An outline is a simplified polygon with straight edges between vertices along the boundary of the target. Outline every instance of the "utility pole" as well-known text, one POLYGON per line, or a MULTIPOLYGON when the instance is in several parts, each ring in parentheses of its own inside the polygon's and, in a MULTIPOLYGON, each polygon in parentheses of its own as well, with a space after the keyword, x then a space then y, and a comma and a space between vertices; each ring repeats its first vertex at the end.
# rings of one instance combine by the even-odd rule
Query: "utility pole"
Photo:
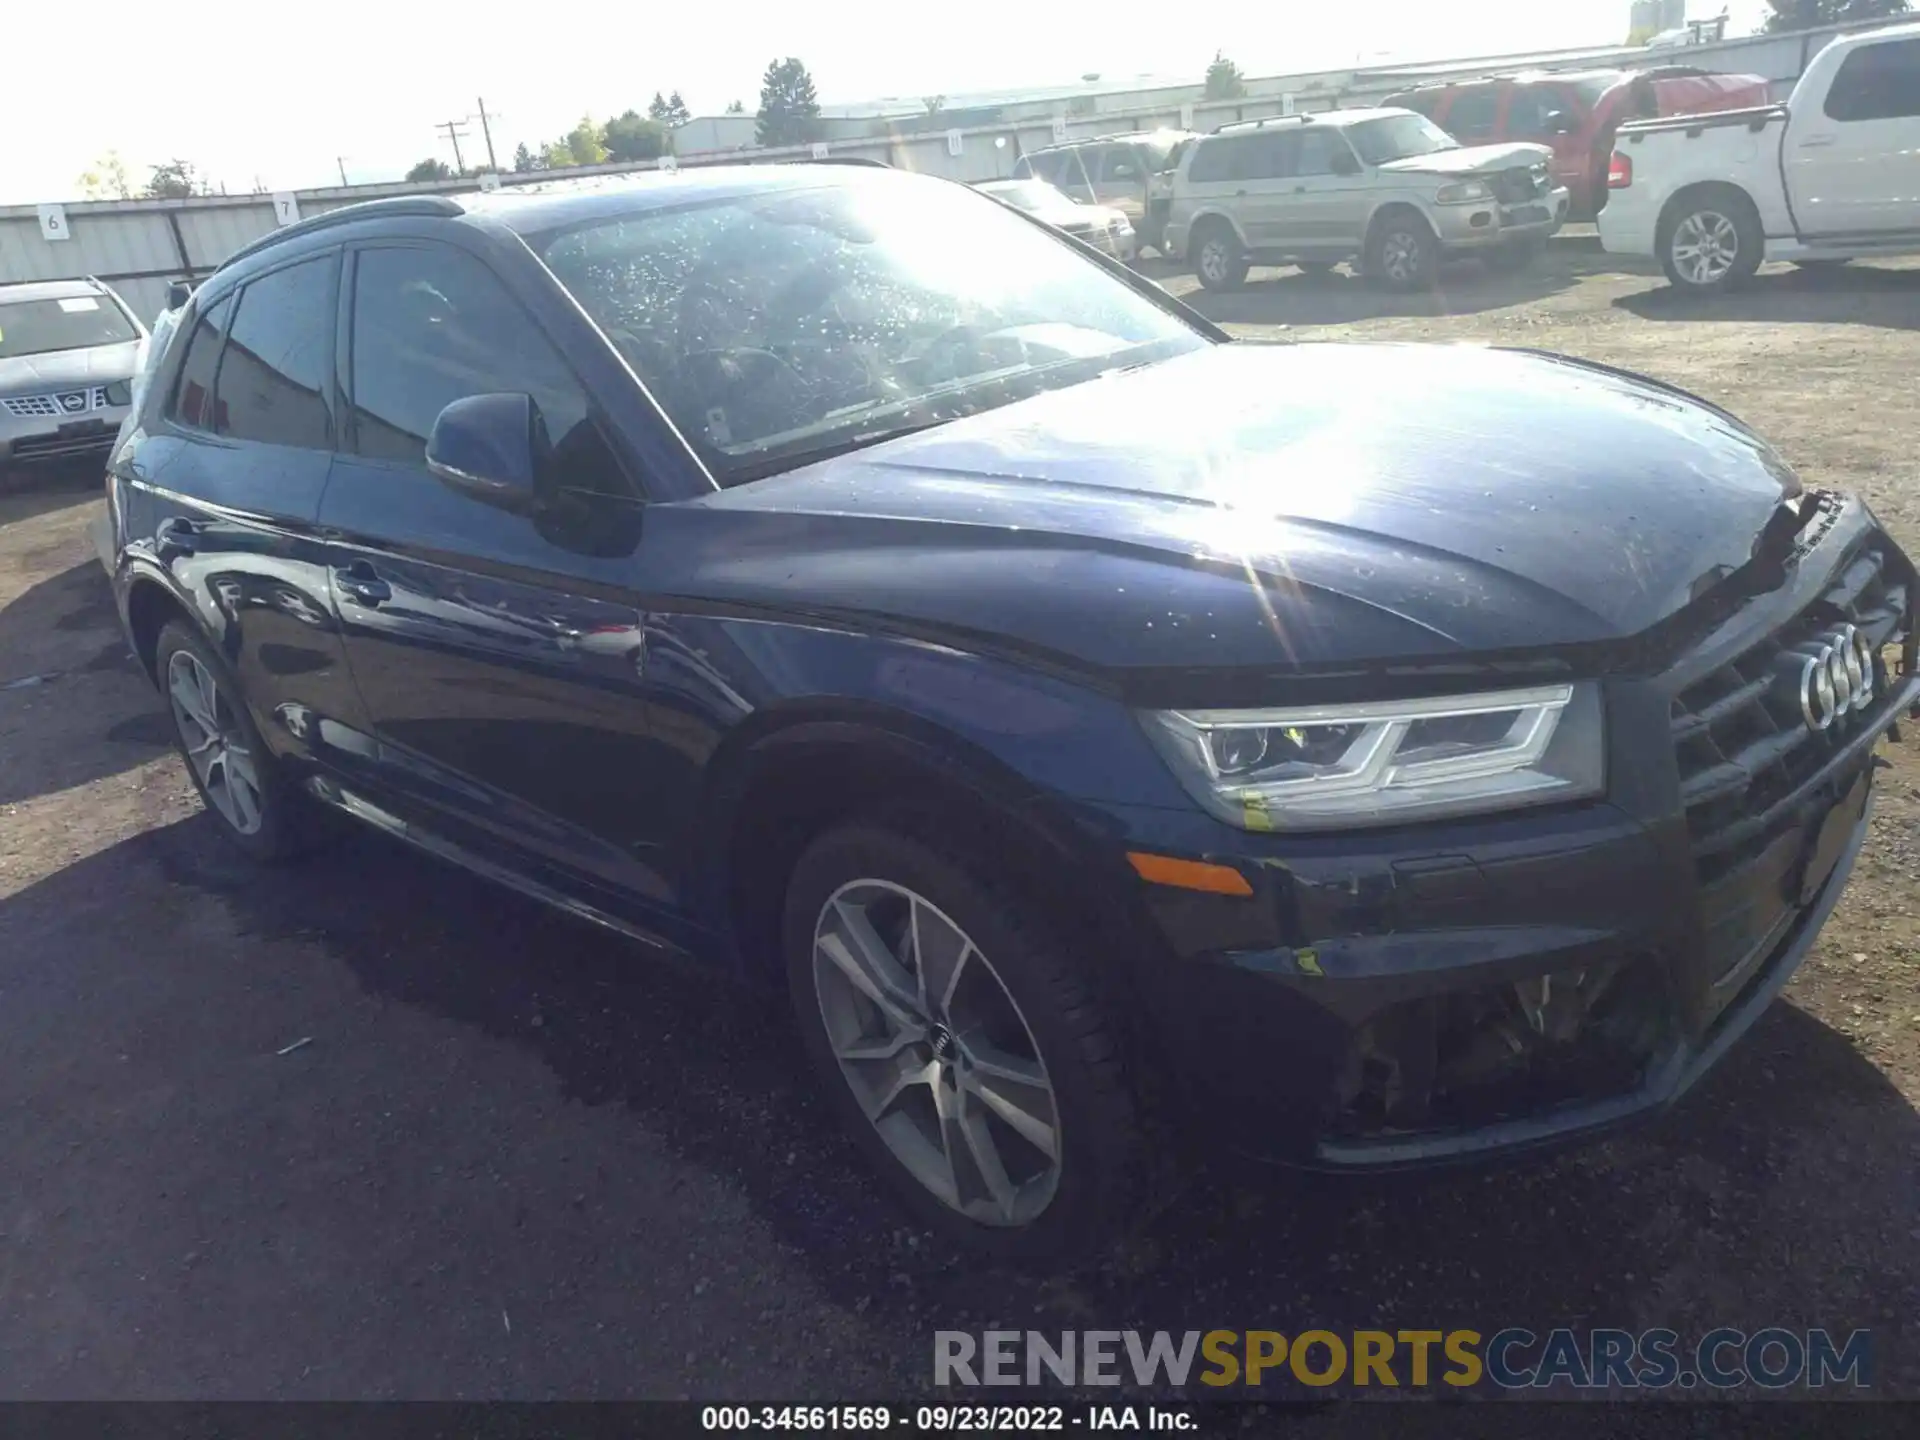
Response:
POLYGON ((489 118, 484 102, 484 98, 480 97, 477 102, 479 109, 478 117, 482 126, 487 150, 489 167, 497 171, 499 168, 496 160, 490 133, 489 118))
POLYGON ((456 161, 456 174, 465 175, 464 165, 459 145, 459 137, 466 133, 464 122, 457 120, 449 120, 433 127, 445 131, 452 145, 456 161))
POLYGON ((336 157, 342 186, 345 187, 350 184, 344 166, 344 157, 336 157))

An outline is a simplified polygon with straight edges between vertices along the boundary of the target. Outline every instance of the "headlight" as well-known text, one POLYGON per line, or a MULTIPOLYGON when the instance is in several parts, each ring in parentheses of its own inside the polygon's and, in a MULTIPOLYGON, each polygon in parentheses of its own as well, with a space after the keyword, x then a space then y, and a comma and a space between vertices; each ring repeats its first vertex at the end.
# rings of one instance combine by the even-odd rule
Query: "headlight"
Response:
POLYGON ((103 387, 107 404, 114 406, 124 406, 131 402, 132 384, 131 380, 118 380, 108 383, 103 387))
POLYGON ((1493 197, 1491 188, 1486 182, 1476 180, 1449 184, 1441 187, 1436 196, 1436 204, 1460 204, 1490 201, 1493 197))
POLYGON ((1598 686, 1583 683, 1434 699, 1266 710, 1145 712, 1146 729, 1186 787, 1204 807, 1229 823, 1250 830, 1338 829, 1455 816, 1584 798, 1602 793, 1604 776, 1603 727, 1598 686))

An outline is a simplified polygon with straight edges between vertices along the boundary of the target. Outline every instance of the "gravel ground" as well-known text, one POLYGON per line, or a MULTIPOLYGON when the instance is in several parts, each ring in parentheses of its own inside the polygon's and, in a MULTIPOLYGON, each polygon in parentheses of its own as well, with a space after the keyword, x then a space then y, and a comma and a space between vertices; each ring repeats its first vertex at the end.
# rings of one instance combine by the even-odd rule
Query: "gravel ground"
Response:
MULTIPOLYGON (((82 532, 94 497, 86 483, 0 495, 0 1193, 0 1398, 853 1397, 925 1387, 935 1328, 1474 1327, 1873 1328, 1878 1392, 1920 1397, 1915 1327, 1920 1181, 1920 925, 1920 744, 1895 751, 1863 863, 1812 960, 1768 1016, 1682 1108, 1648 1129, 1550 1162, 1416 1180, 1328 1183, 1194 1167, 1182 1197, 1112 1264, 1068 1281, 983 1273, 907 1231, 803 1088, 777 1012, 649 963, 614 941, 369 835, 298 871, 255 873, 225 854, 171 754, 159 704, 127 658, 82 532)), ((1747 295, 1691 305, 1571 244, 1530 277, 1497 280, 1463 265, 1433 298, 1394 300, 1349 279, 1262 271, 1236 296, 1189 295, 1207 314, 1250 337, 1476 341, 1546 347, 1650 371, 1757 421, 1811 481, 1863 490, 1904 544, 1920 549, 1920 410, 1906 403, 1920 351, 1920 268, 1858 266, 1835 276, 1766 271, 1747 295)))

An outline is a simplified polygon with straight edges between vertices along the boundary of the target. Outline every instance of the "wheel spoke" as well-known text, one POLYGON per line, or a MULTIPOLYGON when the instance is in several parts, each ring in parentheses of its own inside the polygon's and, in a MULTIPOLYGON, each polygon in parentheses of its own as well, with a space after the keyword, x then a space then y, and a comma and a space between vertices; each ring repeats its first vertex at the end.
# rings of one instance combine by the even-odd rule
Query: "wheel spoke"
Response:
POLYGON ((259 827, 261 816, 257 783, 250 758, 246 752, 230 746, 224 754, 223 765, 227 786, 235 810, 235 822, 240 829, 250 833, 259 827))
POLYGON ((922 1011, 930 1017, 937 1018, 947 1015, 954 990, 971 950, 970 942, 949 922, 930 907, 915 903, 912 908, 912 932, 922 1011))
POLYGON ((828 928, 816 936, 816 948, 855 988, 884 1013, 896 1028, 922 1025, 916 986, 875 931, 861 906, 836 899, 831 908, 832 919, 828 928))
POLYGON ((190 656, 176 657, 176 662, 170 667, 169 694, 181 712, 209 738, 218 734, 218 728, 213 711, 205 702, 203 693, 196 676, 197 664, 190 656), (177 662, 184 657, 187 662, 184 666, 177 662))
POLYGON ((917 1062, 905 1056, 897 1058, 891 1070, 876 1078, 875 1082, 863 1090, 856 1086, 856 1093, 870 1121, 878 1122, 890 1111, 902 1094, 915 1085, 937 1085, 938 1067, 930 1062, 917 1062))
POLYGON ((1011 1217, 1017 1190, 1009 1176, 988 1128, 985 1115, 967 1102, 963 1092, 958 1126, 973 1164, 1001 1216, 1011 1217))
POLYGON ((917 1026, 902 1026, 894 1029, 884 1037, 862 1037, 835 1045, 835 1056, 844 1062, 857 1064, 892 1059, 906 1046, 925 1038, 924 1028, 917 1026))
POLYGON ((966 1077, 966 1085, 985 1106, 1050 1159, 1059 1159, 1052 1092, 1037 1061, 1026 1061, 983 1046, 970 1046, 971 1072, 966 1077))

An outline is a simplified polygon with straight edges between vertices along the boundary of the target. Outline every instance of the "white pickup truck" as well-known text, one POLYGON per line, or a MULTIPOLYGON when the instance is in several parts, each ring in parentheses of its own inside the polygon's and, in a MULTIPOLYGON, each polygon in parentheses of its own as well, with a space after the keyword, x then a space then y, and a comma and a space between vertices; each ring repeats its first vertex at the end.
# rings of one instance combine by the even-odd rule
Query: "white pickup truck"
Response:
POLYGON ((1843 263, 1852 258, 1920 252, 1920 23, 1902 25, 1837 37, 1811 61, 1785 104, 1632 123, 1620 127, 1611 163, 1608 200, 1598 220, 1603 247, 1611 253, 1657 257, 1673 285, 1692 292, 1716 291, 1749 279, 1763 260, 1795 261, 1803 265, 1843 263))

